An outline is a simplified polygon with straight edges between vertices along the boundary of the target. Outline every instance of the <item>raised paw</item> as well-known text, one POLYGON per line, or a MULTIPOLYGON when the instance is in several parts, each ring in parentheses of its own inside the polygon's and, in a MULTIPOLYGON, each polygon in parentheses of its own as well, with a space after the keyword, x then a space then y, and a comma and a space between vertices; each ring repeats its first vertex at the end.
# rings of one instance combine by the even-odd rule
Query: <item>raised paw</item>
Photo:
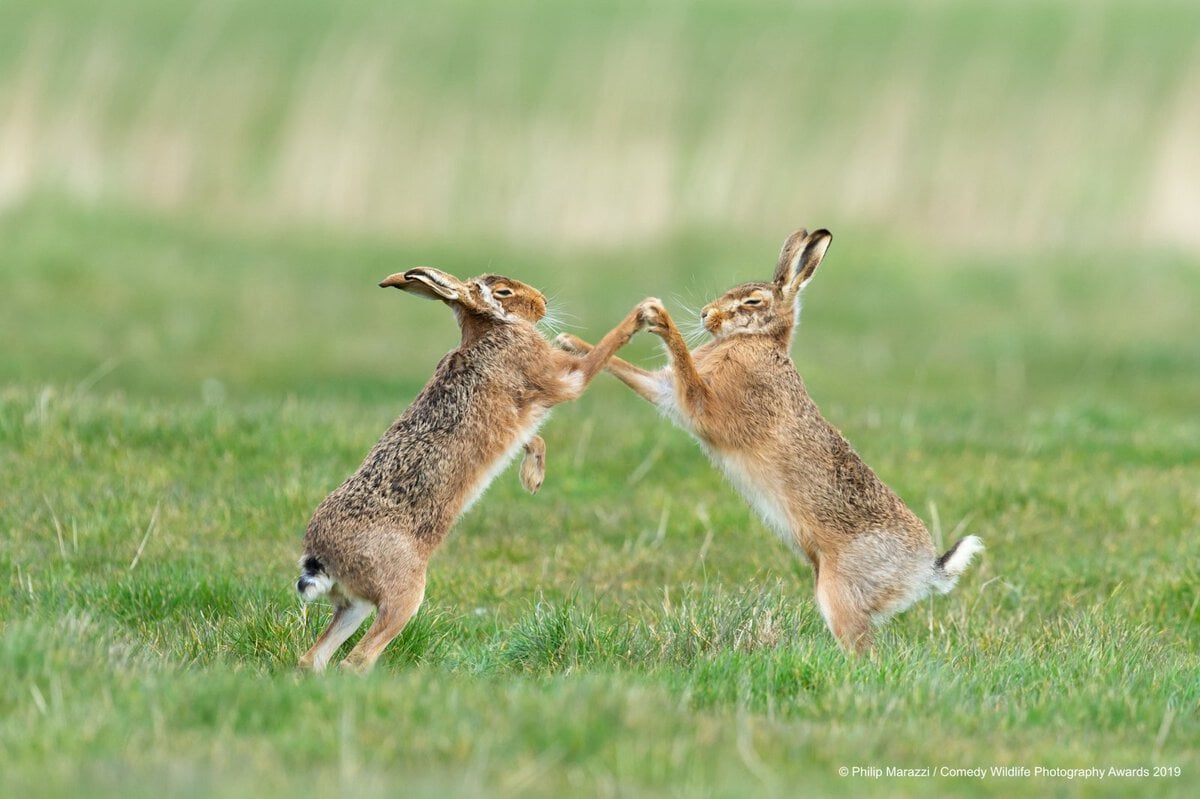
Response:
POLYGON ((578 337, 568 333, 560 333, 553 341, 554 346, 566 352, 578 355, 583 355, 591 350, 591 346, 578 337))
POLYGON ((639 317, 649 332, 659 335, 665 334, 669 327, 669 317, 661 299, 651 297, 642 301, 639 307, 639 317))
POLYGON ((525 454, 521 463, 519 473, 521 483, 529 493, 536 494, 542 485, 545 477, 545 460, 546 450, 544 440, 539 436, 534 436, 525 447, 525 454))

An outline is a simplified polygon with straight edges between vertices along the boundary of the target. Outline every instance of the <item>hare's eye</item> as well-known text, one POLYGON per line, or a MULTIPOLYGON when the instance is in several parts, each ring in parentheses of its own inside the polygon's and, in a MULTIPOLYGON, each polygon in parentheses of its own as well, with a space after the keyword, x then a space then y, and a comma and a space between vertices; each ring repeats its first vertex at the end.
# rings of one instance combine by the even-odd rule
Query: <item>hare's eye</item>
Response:
POLYGON ((513 296, 514 292, 510 289, 506 288, 498 289, 494 292, 495 296, 505 298, 513 296))
POLYGON ((749 298, 743 301, 743 305, 750 306, 757 306, 762 304, 762 300, 759 298, 749 298))

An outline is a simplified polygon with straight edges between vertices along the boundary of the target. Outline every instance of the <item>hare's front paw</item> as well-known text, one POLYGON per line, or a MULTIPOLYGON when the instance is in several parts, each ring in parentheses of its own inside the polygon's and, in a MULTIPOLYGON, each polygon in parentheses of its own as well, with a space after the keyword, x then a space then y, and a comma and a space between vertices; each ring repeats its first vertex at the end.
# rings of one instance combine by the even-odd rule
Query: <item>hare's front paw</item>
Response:
POLYGON ((662 301, 657 298, 652 297, 644 300, 639 307, 639 316, 648 331, 657 335, 662 335, 667 331, 669 324, 669 317, 662 301))
POLYGON ((584 355, 590 350, 589 346, 579 338, 569 333, 560 333, 553 341, 554 346, 566 352, 578 355, 584 355))
POLYGON ((536 445, 527 446, 519 471, 520 480, 524 488, 531 494, 536 494, 544 482, 545 474, 545 445, 540 437, 535 437, 536 445))

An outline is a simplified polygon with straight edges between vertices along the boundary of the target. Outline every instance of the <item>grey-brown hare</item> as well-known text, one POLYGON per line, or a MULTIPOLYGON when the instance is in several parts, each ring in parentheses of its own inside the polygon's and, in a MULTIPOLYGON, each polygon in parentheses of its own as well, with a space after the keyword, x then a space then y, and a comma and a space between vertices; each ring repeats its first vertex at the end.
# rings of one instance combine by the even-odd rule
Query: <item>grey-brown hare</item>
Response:
POLYGON ((433 376, 407 410, 390 427, 356 471, 317 507, 307 528, 297 590, 306 602, 328 592, 335 609, 331 623, 300 661, 300 667, 321 672, 339 647, 375 609, 376 620, 341 665, 361 671, 369 670, 387 645, 399 634, 422 603, 429 559, 456 521, 522 447, 526 454, 519 474, 527 490, 536 491, 543 479, 545 447, 536 431, 554 405, 577 397, 617 350, 643 325, 636 308, 585 357, 554 349, 534 326, 546 313, 546 299, 537 289, 508 277, 486 275, 462 281, 440 270, 422 267, 389 277, 379 284, 443 302, 452 309, 461 330, 461 344, 441 359, 433 376))
MULTIPOLYGON (((821 262, 832 237, 828 231, 797 231, 786 240, 772 282, 753 282, 734 287, 702 309, 700 320, 713 339, 692 352, 660 301, 649 298, 640 306, 649 331, 662 338, 670 363, 654 373, 614 358, 607 369, 698 440, 709 456, 769 526, 789 544, 807 556, 815 571, 816 601, 832 633, 846 650, 863 651, 871 647, 873 627, 931 592, 948 593, 983 544, 977 536, 966 536, 939 557, 926 527, 857 455, 839 431, 825 420, 810 397, 789 355, 802 291, 821 262)), ((574 336, 562 335, 555 343, 578 354, 599 351, 574 336)))

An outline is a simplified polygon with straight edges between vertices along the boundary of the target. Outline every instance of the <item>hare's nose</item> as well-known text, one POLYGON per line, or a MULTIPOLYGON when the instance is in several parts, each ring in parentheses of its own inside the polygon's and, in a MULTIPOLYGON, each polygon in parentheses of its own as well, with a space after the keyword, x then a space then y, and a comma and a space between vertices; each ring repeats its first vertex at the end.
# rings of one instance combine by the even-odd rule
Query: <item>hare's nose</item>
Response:
POLYGON ((701 322, 706 321, 712 312, 711 308, 705 307, 707 308, 702 309, 700 314, 701 322))

